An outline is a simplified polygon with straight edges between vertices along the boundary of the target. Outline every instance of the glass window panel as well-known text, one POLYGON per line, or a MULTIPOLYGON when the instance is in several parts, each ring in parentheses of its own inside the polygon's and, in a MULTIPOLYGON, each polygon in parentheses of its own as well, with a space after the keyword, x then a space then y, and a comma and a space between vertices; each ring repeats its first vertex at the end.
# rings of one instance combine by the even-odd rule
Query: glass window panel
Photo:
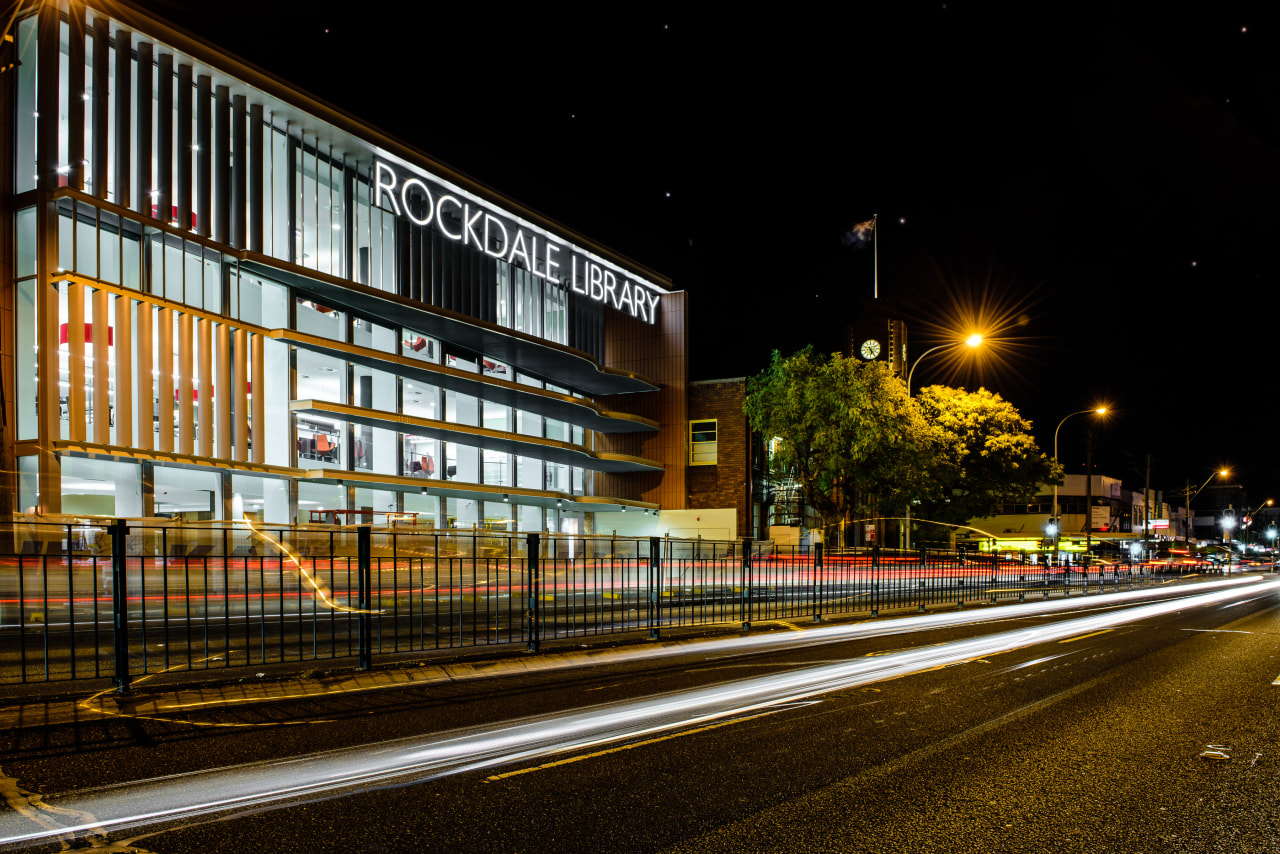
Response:
POLYGON ((440 441, 410 434, 404 434, 403 439, 403 473, 407 476, 428 479, 441 479, 444 475, 441 459, 440 441))
POLYGON ((297 426, 297 452, 300 466, 345 469, 344 452, 346 423, 313 415, 299 416, 297 426))
POLYGON ((483 404, 483 426, 487 429, 505 432, 511 432, 511 407, 486 401, 483 404))
POLYGON ((74 227, 70 211, 60 206, 58 216, 58 271, 69 271, 74 270, 74 227))
POLYGON ((290 367, 289 363, 290 347, 284 342, 267 338, 263 343, 264 375, 265 386, 263 399, 266 436, 261 439, 266 442, 265 455, 266 463, 274 465, 291 465, 292 450, 289 446, 290 428, 290 367))
POLYGON ((523 489, 543 489, 545 485, 543 478, 542 460, 536 458, 516 456, 516 486, 523 489))
POLYGON ((402 383, 402 410, 404 414, 427 419, 440 420, 440 400, 439 387, 406 379, 402 383))
POLYGON ((203 254, 204 307, 207 311, 222 313, 222 280, 221 255, 215 250, 205 248, 203 254))
POLYGON ((184 282, 185 302, 189 305, 196 308, 204 308, 204 265, 201 248, 198 244, 187 242, 185 246, 184 259, 184 282))
POLYGON ((17 399, 15 403, 18 425, 17 439, 37 439, 38 427, 36 415, 37 396, 36 367, 36 337, 37 323, 35 299, 36 293, 36 279, 26 279, 18 283, 15 309, 16 335, 16 347, 15 364, 17 399))
POLYGON ((297 400, 319 400, 340 403, 349 403, 346 389, 347 363, 339 359, 300 348, 296 348, 295 358, 297 370, 297 400))
POLYGON ((331 521, 332 517, 325 517, 324 511, 346 510, 346 488, 340 484, 327 484, 304 481, 298 481, 298 506, 297 510, 299 522, 318 521, 331 521))
POLYGON ((408 328, 403 328, 401 332, 402 348, 402 354, 420 361, 438 363, 440 359, 440 345, 436 339, 408 328))
POLYGON ((345 313, 300 297, 296 301, 296 327, 298 331, 316 335, 334 341, 343 342, 347 341, 345 313))
POLYGON ((105 281, 115 284, 121 283, 119 219, 116 214, 104 211, 99 213, 100 223, 98 238, 100 268, 99 277, 105 281))
POLYGON ((381 352, 394 354, 396 350, 396 330, 391 327, 382 326, 367 320, 356 318, 353 324, 353 336, 352 343, 381 352))
POLYGON ((36 211, 34 207, 29 207, 18 211, 16 216, 17 258, 17 277, 34 276, 36 272, 36 258, 37 254, 36 237, 36 211))
POLYGON ((122 224, 123 231, 120 241, 122 273, 122 284, 126 287, 136 290, 141 290, 142 249, 141 229, 135 224, 128 220, 124 220, 122 224))
POLYGON ((513 375, 510 366, 495 359, 485 357, 481 359, 482 371, 484 375, 501 379, 510 379, 513 375))
POLYGON ((36 93, 37 61, 36 15, 32 14, 17 24, 17 49, 18 53, 17 82, 16 161, 17 165, 16 186, 17 193, 36 188, 36 93))
POLYGON ((85 275, 98 278, 97 252, 98 238, 96 224, 91 220, 82 215, 76 218, 76 271, 85 275))
POLYGON ((483 466, 483 483, 491 485, 506 486, 511 486, 511 456, 506 453, 496 451, 484 450, 482 454, 483 466))
POLYGON ((501 500, 487 500, 483 502, 484 508, 484 529, 490 531, 507 532, 516 530, 514 515, 516 509, 509 502, 501 500))
POLYGON ((475 396, 457 393, 451 390, 445 390, 445 420, 449 422, 472 426, 479 426, 479 401, 475 396))

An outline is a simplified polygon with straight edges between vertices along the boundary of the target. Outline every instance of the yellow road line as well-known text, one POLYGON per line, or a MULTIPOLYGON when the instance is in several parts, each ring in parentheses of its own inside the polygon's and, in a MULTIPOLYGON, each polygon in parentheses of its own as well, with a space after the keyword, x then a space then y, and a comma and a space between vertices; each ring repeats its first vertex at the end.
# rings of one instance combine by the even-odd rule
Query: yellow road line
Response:
POLYGON ((1105 629, 1103 630, 1059 641, 1060 644, 1070 643, 1076 641, 1108 633, 1114 631, 1113 629, 1105 629))
POLYGON ((633 749, 700 733, 766 716, 778 710, 771 710, 759 714, 716 723, 690 730, 653 738, 630 744, 572 757, 518 770, 490 776, 484 782, 497 781, 533 772, 557 767, 633 749))

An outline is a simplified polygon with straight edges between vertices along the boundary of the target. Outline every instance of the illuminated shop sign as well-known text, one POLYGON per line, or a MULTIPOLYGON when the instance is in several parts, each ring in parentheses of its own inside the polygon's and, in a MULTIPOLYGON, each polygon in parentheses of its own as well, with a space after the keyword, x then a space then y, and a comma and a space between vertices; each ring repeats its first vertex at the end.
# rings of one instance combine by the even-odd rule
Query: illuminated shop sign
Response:
POLYGON ((574 249, 543 232, 518 223, 480 204, 476 200, 414 175, 406 175, 389 164, 379 161, 375 165, 375 205, 406 218, 416 226, 433 228, 448 239, 471 245, 491 256, 539 273, 555 281, 566 280, 574 292, 651 324, 656 320, 659 294, 617 267, 574 249))

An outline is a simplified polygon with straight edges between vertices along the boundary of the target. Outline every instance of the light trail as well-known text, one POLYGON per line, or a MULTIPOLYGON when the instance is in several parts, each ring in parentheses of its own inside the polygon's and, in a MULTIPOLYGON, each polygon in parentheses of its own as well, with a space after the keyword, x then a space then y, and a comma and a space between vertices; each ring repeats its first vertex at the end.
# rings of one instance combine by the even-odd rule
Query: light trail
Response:
POLYGON ((281 542, 264 531, 256 527, 246 515, 240 521, 244 523, 252 533, 276 548, 287 560, 295 566, 297 571, 315 591, 318 596, 325 605, 335 611, 359 614, 379 614, 384 612, 379 610, 367 610, 343 605, 331 599, 329 593, 317 579, 303 566, 301 561, 295 553, 281 542))
POLYGON ((92 822, 54 830, 30 830, 27 819, 12 813, 0 814, 0 844, 9 845, 93 834, 268 805, 283 805, 291 799, 336 796, 394 781, 400 784, 586 750, 747 715, 855 686, 894 679, 1019 649, 1247 596, 1280 591, 1280 580, 1262 581, 1255 578, 1215 583, 1210 592, 918 648, 725 683, 498 724, 322 752, 300 757, 190 773, 45 798, 58 806, 93 816, 92 822))

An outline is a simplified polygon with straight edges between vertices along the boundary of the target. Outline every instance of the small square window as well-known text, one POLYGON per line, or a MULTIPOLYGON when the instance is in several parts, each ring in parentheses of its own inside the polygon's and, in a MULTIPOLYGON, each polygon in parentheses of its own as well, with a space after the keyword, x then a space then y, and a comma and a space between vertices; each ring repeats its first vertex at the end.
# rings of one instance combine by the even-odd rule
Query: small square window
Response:
POLYGON ((717 420, 712 420, 690 421, 690 465, 717 465, 717 420))

